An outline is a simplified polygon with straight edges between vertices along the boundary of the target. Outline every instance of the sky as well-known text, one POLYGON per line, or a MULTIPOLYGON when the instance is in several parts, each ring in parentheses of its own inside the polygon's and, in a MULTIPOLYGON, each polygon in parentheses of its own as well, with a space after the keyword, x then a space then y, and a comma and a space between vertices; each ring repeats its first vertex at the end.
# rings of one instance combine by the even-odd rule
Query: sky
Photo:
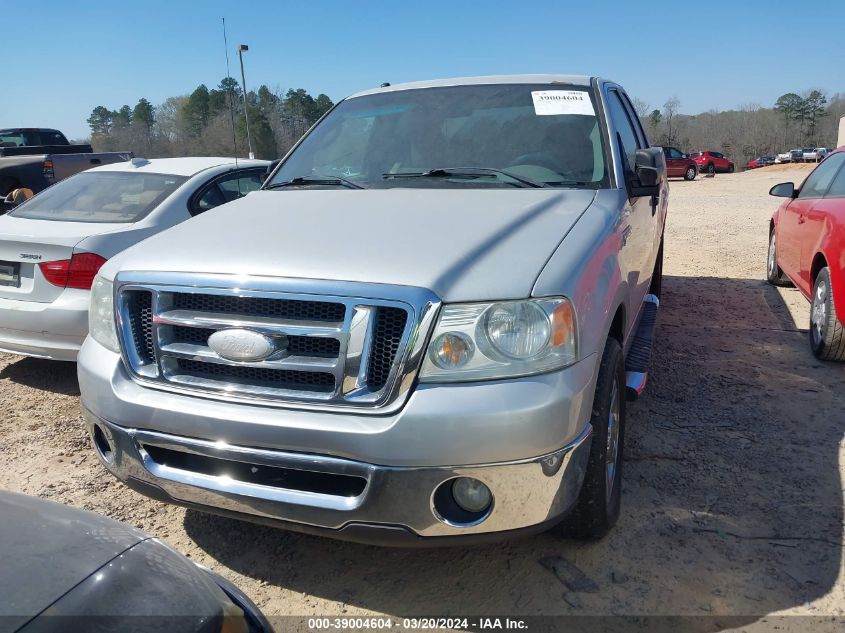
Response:
POLYGON ((135 0, 128 2, 89 0, 0 0, 4 26, 0 51, 4 88, 0 88, 0 126, 56 127, 74 139, 88 136, 87 118, 95 106, 134 106, 141 96, 158 105, 168 97, 190 93, 200 82, 214 88, 227 73, 221 19, 226 18, 231 74, 240 80, 236 45, 249 45, 244 57, 247 87, 303 88, 313 95, 324 93, 335 100, 378 84, 457 76, 526 73, 588 74, 610 78, 624 86, 630 95, 658 108, 670 97, 677 96, 684 114, 755 104, 770 107, 781 94, 819 88, 829 94, 845 91, 845 48, 841 42, 845 11, 844 0, 814 0, 810 3, 745 0, 729 2, 581 1, 415 1, 239 1, 135 0))

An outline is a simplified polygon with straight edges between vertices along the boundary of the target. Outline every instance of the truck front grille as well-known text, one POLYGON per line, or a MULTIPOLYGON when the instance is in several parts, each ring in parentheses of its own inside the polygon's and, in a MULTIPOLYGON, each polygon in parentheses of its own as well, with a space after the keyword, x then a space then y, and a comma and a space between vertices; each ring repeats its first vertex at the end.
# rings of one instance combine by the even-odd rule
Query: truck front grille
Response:
POLYGON ((257 399, 280 403, 377 408, 387 404, 401 384, 406 391, 411 382, 403 379, 418 368, 418 354, 408 363, 409 342, 417 342, 421 316, 431 312, 433 300, 418 306, 400 299, 351 298, 347 296, 304 295, 279 291, 160 286, 133 283, 119 285, 116 298, 121 343, 126 363, 137 379, 162 387, 203 393, 212 397, 257 399), (257 332, 268 338, 274 347, 268 357, 241 361, 224 358, 209 346, 209 337, 217 331, 230 329, 257 332))

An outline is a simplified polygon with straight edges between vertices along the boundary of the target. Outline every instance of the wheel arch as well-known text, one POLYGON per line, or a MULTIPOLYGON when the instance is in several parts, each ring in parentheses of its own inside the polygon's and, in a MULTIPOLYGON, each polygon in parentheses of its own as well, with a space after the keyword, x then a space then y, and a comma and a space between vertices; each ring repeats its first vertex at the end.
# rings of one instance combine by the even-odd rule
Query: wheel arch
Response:
POLYGON ((620 303, 617 307, 612 320, 611 323, 607 338, 613 338, 617 340, 624 351, 625 345, 626 321, 625 307, 624 303, 620 303))
POLYGON ((818 274, 821 269, 828 266, 827 260, 823 253, 819 252, 814 256, 811 267, 810 272, 810 278, 812 283, 815 283, 815 280, 818 274))
POLYGON ((823 268, 827 267, 829 271, 832 298, 836 312, 841 323, 845 326, 845 276, 845 272, 835 265, 831 266, 830 261, 836 262, 836 259, 829 259, 823 251, 819 251, 813 258, 810 270, 810 297, 814 289, 816 279, 819 273, 823 268))

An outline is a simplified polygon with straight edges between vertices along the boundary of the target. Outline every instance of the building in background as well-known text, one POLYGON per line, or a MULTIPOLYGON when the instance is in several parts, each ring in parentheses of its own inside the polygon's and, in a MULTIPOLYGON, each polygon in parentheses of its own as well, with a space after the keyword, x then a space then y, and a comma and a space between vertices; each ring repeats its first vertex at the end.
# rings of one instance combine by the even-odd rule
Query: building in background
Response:
POLYGON ((837 147, 841 147, 841 146, 845 145, 845 116, 841 116, 839 123, 838 136, 837 147))

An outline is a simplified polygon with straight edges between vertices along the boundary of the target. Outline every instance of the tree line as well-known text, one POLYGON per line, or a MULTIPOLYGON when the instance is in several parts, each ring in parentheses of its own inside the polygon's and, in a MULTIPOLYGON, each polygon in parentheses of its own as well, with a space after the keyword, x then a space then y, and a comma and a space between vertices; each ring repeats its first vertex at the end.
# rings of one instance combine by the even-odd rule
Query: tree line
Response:
POLYGON ((696 115, 686 115, 679 112, 681 103, 677 97, 671 97, 658 109, 654 109, 644 101, 635 99, 634 106, 653 144, 675 147, 686 152, 709 150, 722 152, 741 167, 748 160, 764 155, 772 155, 792 149, 810 147, 836 147, 839 120, 845 113, 845 94, 837 93, 828 98, 821 90, 808 90, 801 94, 788 93, 779 97, 771 107, 763 107, 758 104, 747 104, 733 110, 719 111, 713 110, 696 115))
MULTIPOLYGON (((661 108, 653 108, 645 101, 634 99, 634 105, 652 143, 676 147, 684 151, 713 150, 727 154, 738 166, 755 157, 803 147, 835 147, 839 118, 845 114, 845 94, 837 93, 828 98, 821 90, 809 90, 802 94, 786 93, 769 108, 749 103, 733 110, 719 111, 713 110, 696 115, 680 114, 681 103, 677 97, 669 98, 661 108)), ((126 104, 115 111, 98 105, 87 120, 91 130, 91 143, 97 151, 133 150, 137 156, 156 157, 203 155, 231 156, 236 146, 238 156, 246 156, 247 146, 243 93, 236 79, 227 76, 212 90, 202 83, 188 95, 170 97, 156 107, 143 97, 133 108, 126 104)), ((272 159, 282 156, 334 103, 323 93, 314 98, 303 89, 273 90, 262 84, 257 91, 250 91, 246 98, 253 148, 257 158, 272 159)))
POLYGON ((199 156, 231 156, 236 151, 239 156, 247 156, 246 114, 248 114, 251 140, 256 158, 275 159, 282 155, 334 104, 327 95, 310 96, 304 89, 274 90, 265 85, 247 93, 245 105, 240 84, 232 77, 224 77, 216 87, 210 89, 203 83, 188 95, 170 97, 157 107, 142 97, 133 109, 127 104, 113 111, 102 105, 95 107, 87 121, 91 131, 91 143, 96 151, 132 150, 137 156, 152 157, 199 156))

